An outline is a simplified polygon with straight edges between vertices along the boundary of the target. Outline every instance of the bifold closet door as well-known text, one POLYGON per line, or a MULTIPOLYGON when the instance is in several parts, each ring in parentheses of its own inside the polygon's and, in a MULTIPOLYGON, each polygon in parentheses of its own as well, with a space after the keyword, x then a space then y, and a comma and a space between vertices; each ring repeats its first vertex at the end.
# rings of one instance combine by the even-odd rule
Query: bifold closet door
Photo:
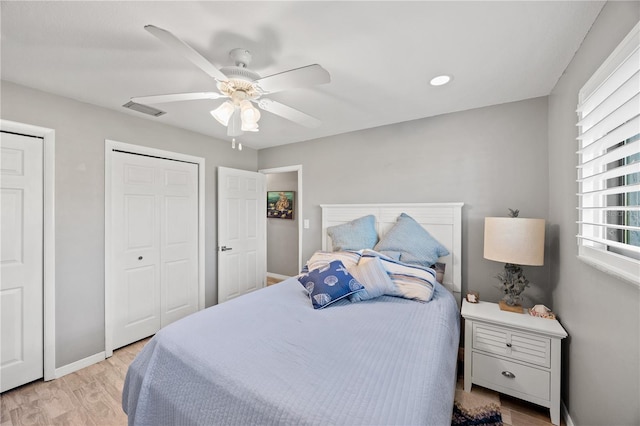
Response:
POLYGON ((43 139, 3 132, 0 135, 0 232, 1 236, 0 267, 0 393, 7 390, 43 377, 43 139))
POLYGON ((112 230, 113 340, 114 349, 152 335, 165 325, 198 310, 198 168, 196 164, 120 152, 112 152, 112 230))

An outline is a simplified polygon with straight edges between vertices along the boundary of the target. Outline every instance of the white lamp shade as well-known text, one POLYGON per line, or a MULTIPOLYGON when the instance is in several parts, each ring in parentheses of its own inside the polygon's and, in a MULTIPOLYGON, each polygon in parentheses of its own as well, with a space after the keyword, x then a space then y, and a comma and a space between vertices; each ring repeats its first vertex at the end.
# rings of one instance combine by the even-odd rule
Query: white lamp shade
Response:
POLYGON ((243 121, 242 124, 241 130, 244 131, 253 132, 257 132, 259 131, 259 127, 257 123, 247 124, 247 123, 243 121))
POLYGON ((227 136, 239 136, 243 134, 240 108, 233 107, 235 108, 229 120, 227 130, 227 136))
POLYGON ((231 117, 235 110, 235 107, 232 102, 226 101, 217 108, 210 112, 213 117, 224 126, 228 125, 230 117, 231 117))
POLYGON ((518 265, 540 266, 544 264, 545 221, 543 219, 500 217, 486 217, 485 221, 484 236, 484 258, 491 260, 518 265))
POLYGON ((257 123, 260 119, 261 115, 260 111, 252 105, 250 101, 245 100, 240 103, 243 125, 246 125, 247 128, 257 128, 257 123))

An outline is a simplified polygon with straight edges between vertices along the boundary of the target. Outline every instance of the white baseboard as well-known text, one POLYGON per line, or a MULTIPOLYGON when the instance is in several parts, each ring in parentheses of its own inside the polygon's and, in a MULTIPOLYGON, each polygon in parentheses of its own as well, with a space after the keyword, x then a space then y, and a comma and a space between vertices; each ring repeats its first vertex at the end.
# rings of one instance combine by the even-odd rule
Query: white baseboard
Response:
POLYGON ((55 369, 55 374, 54 378, 59 378, 102 361, 106 359, 104 350, 103 351, 72 363, 55 369))
POLYGON ((291 277, 288 276, 274 273, 267 272, 267 277, 272 278, 284 280, 285 280, 291 277))
POLYGON ((561 417, 564 419, 566 426, 574 426, 574 424, 570 416, 567 408, 563 401, 561 401, 561 417))

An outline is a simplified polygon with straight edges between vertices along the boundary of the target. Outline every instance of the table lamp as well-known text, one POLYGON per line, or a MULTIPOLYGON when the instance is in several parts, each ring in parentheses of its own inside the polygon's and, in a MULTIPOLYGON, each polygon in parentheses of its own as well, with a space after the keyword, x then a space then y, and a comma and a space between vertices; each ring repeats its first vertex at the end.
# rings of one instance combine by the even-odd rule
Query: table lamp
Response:
POLYGON ((496 276, 503 283, 501 288, 505 296, 499 303, 501 310, 523 313, 521 304, 522 298, 521 294, 529 284, 523 273, 521 265, 540 266, 544 264, 544 253, 545 223, 544 219, 522 218, 517 217, 518 211, 510 210, 513 217, 486 217, 484 232, 484 258, 505 263, 504 271, 496 276))

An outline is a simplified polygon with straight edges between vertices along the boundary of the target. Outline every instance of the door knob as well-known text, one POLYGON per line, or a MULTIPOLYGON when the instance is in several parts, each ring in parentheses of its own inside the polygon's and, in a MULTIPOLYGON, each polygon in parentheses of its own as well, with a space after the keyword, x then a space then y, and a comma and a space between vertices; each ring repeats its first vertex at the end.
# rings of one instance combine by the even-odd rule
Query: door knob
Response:
POLYGON ((142 260, 143 258, 143 256, 139 256, 138 259, 138 260, 142 260))
POLYGON ((221 246, 220 249, 222 251, 228 251, 232 250, 232 248, 224 246, 221 246))

